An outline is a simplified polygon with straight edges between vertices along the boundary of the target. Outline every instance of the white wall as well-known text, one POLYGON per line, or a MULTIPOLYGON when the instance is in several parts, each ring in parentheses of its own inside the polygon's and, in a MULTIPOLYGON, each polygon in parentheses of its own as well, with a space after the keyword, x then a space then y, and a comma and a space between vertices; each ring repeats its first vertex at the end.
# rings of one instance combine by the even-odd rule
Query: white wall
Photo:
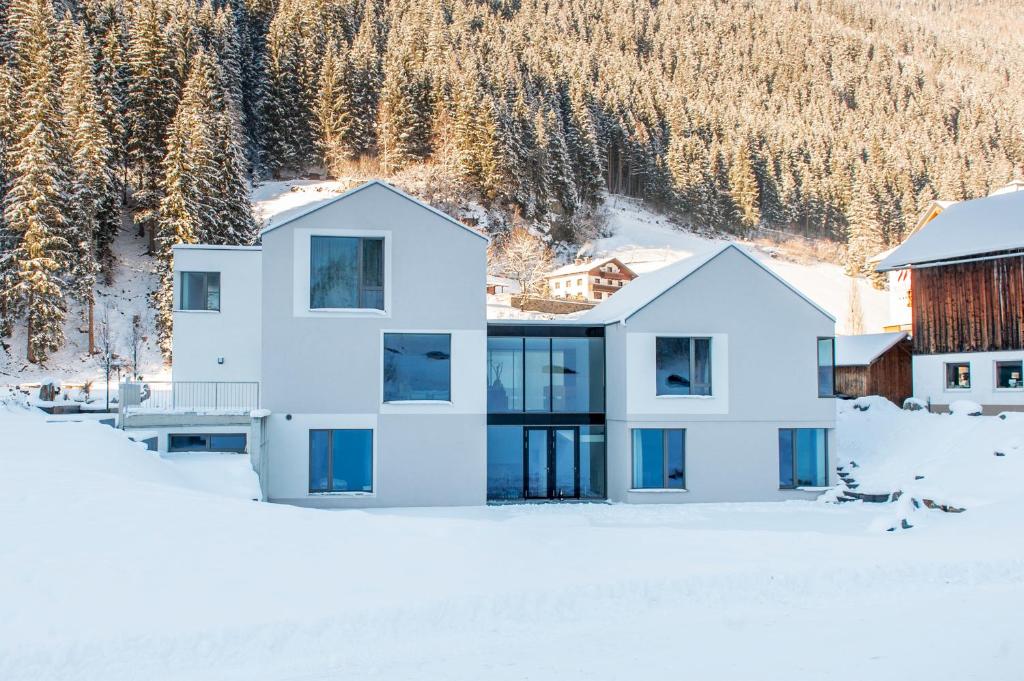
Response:
POLYGON ((626 411, 631 414, 691 415, 696 414, 729 414, 729 363, 728 334, 694 330, 684 333, 632 333, 627 325, 626 344, 626 411), (708 396, 656 396, 656 338, 683 335, 696 337, 711 338, 711 360, 712 394, 708 396))
POLYGON ((176 246, 174 250, 174 293, 172 379, 178 381, 260 381, 261 251, 257 248, 202 246, 176 246), (220 311, 180 311, 181 282, 179 274, 184 271, 220 272, 220 311))
POLYGON ((957 400, 969 400, 990 408, 994 412, 1015 408, 1024 409, 1024 389, 996 389, 995 362, 999 361, 1024 359, 1024 350, 1013 351, 941 354, 935 355, 914 355, 913 360, 913 384, 915 397, 928 401, 942 409, 957 400), (954 362, 969 362, 971 370, 971 389, 945 389, 945 364, 954 362))

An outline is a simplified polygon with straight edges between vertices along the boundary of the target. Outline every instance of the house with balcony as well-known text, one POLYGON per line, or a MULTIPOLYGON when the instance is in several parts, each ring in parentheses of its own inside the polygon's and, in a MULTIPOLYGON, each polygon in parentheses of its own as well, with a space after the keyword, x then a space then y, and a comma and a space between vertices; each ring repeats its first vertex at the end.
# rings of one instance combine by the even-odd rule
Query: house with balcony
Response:
POLYGON ((834 447, 834 319, 736 245, 644 275, 577 319, 535 321, 486 319, 486 236, 382 182, 373 181, 264 231, 259 249, 180 247, 175 250, 174 380, 167 399, 180 396, 173 408, 144 407, 156 394, 150 386, 125 385, 149 394, 134 401, 134 415, 183 420, 187 428, 167 424, 166 440, 211 450, 236 427, 259 475, 263 500, 315 507, 434 506, 541 501, 613 501, 634 503, 807 498, 832 482, 830 453, 834 447), (220 409, 197 405, 209 401, 208 388, 252 384, 259 389, 254 405, 235 395, 220 409))
POLYGON ((554 298, 581 300, 599 302, 607 299, 637 277, 636 273, 615 257, 604 258, 596 261, 588 257, 578 258, 572 263, 553 270, 545 278, 549 295, 554 298))

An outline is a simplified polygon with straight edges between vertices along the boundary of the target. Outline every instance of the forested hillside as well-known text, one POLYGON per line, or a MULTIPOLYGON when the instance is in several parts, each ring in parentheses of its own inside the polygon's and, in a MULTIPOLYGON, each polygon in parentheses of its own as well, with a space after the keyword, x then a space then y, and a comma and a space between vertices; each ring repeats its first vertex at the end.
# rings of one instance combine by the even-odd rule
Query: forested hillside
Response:
POLYGON ((1024 168, 1024 22, 1015 1, 751 0, 743 3, 675 0, 396 0, 0 0, 0 190, 5 205, 0 230, 0 334, 28 324, 29 360, 40 361, 63 344, 61 325, 73 300, 88 308, 96 278, 109 276, 112 243, 125 213, 157 257, 164 284, 155 296, 158 325, 168 351, 170 246, 182 242, 249 243, 257 237, 248 199, 248 180, 292 175, 361 173, 389 176, 416 164, 430 164, 463 201, 473 200, 539 226, 552 240, 576 243, 589 236, 587 214, 605 191, 639 197, 702 228, 743 234, 764 226, 849 243, 849 269, 861 270, 866 256, 897 241, 930 199, 978 197, 1024 168))

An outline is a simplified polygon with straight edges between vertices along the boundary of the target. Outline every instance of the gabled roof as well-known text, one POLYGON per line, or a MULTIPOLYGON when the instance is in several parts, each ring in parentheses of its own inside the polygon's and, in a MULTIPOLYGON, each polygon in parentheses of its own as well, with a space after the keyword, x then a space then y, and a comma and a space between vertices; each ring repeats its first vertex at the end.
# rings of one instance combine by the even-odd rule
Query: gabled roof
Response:
POLYGON ((1024 192, 1018 191, 961 202, 951 205, 929 223, 927 229, 923 229, 914 234, 880 262, 876 269, 880 271, 903 269, 909 266, 976 255, 1024 249, 1024 192))
POLYGON ((766 272, 828 318, 835 322, 834 317, 773 271, 752 256, 744 249, 730 243, 708 253, 692 256, 650 273, 644 274, 625 285, 612 296, 579 317, 581 322, 597 324, 610 324, 624 322, 672 288, 699 270, 705 265, 731 249, 741 254, 752 263, 766 272))
POLYGON ((475 230, 436 208, 404 192, 388 183, 378 179, 374 179, 347 191, 334 198, 319 204, 308 210, 299 213, 279 223, 267 227, 260 232, 261 237, 268 233, 288 224, 301 219, 328 206, 344 200, 372 186, 380 186, 407 200, 412 202, 444 219, 454 225, 489 242, 489 237, 475 230))
POLYGON ((544 278, 549 278, 587 272, 605 265, 611 262, 616 263, 620 269, 636 277, 636 273, 617 258, 612 256, 601 259, 584 262, 567 264, 546 274, 544 278))
POLYGON ((902 332, 867 334, 847 336, 837 336, 835 340, 835 366, 865 366, 869 365, 895 345, 908 337, 908 333, 902 332))

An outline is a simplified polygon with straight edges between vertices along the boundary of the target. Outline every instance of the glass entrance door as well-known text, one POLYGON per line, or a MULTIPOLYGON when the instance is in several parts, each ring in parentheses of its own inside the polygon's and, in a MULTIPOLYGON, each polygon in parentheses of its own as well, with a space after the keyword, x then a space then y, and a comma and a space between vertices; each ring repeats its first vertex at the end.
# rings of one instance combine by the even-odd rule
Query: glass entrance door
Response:
POLYGON ((526 427, 524 433, 525 497, 535 499, 572 499, 579 498, 579 446, 578 427, 526 427))

